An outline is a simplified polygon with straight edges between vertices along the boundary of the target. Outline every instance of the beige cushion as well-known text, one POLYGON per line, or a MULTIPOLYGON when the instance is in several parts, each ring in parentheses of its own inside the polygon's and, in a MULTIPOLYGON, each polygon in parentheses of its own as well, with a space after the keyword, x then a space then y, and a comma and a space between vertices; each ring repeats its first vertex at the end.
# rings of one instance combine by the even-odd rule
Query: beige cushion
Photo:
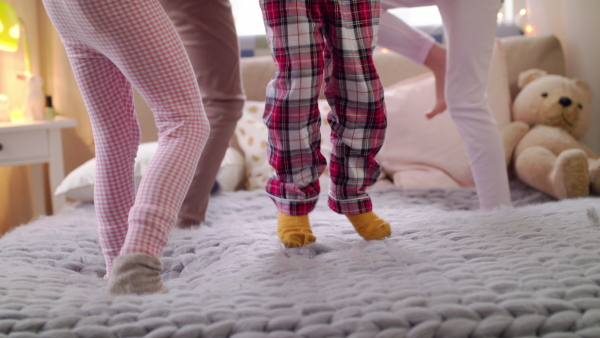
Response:
POLYGON ((519 91, 517 84, 519 74, 523 71, 533 68, 541 69, 546 71, 550 74, 565 75, 565 61, 564 56, 560 42, 556 36, 549 35, 531 37, 525 36, 521 36, 507 37, 500 40, 505 50, 511 100, 513 100, 519 91))
MULTIPOLYGON (((426 119, 425 115, 435 102, 435 83, 433 74, 429 73, 406 80, 386 89, 386 104, 388 116, 388 128, 384 144, 377 158, 380 162, 387 176, 391 178, 396 186, 403 188, 432 188, 473 187, 474 184, 464 143, 459 135, 455 125, 447 111, 430 120, 426 119)), ((487 88, 490 105, 500 128, 510 122, 510 100, 504 54, 501 43, 496 41, 492 59, 489 79, 487 88)))
MULTIPOLYGON (((249 58, 242 58, 240 63, 242 74, 244 87, 247 100, 254 101, 264 101, 266 93, 266 86, 274 75, 275 71, 273 60, 269 55, 249 58)), ((377 50, 374 55, 374 62, 382 83, 384 87, 391 85, 405 79, 428 72, 427 68, 421 65, 418 65, 404 56, 391 52, 384 53, 377 50)))

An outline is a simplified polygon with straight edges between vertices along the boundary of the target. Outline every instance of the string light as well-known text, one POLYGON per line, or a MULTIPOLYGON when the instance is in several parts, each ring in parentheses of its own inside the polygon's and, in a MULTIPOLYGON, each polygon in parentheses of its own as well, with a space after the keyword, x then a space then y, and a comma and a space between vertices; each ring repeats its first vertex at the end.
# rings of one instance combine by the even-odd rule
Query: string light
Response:
POLYGON ((383 53, 388 53, 389 51, 390 50, 386 48, 382 48, 381 51, 383 53))
POLYGON ((520 10, 519 13, 521 16, 525 16, 523 15, 527 14, 527 10, 523 8, 523 9, 520 10))

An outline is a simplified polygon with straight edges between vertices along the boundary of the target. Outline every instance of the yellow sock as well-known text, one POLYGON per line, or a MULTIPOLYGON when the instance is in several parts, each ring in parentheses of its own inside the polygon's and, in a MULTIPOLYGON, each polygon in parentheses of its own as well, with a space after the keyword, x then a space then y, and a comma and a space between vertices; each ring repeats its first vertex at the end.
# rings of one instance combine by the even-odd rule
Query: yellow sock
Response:
POLYGON ((366 240, 379 240, 391 236, 391 231, 389 223, 378 217, 373 211, 361 214, 355 215, 345 215, 350 221, 353 225, 358 234, 362 236, 366 240))
POLYGON ((278 218, 278 236, 286 248, 299 247, 307 245, 316 241, 316 237, 312 233, 309 221, 308 215, 294 216, 284 214, 279 211, 278 218))

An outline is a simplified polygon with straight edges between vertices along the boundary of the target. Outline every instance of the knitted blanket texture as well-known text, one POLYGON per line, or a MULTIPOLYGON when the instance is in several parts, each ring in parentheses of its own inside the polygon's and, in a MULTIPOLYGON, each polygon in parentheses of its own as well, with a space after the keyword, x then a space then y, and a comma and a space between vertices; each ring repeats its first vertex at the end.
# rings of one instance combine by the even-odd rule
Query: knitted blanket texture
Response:
POLYGON ((310 218, 317 242, 303 248, 285 249, 276 236, 276 209, 264 191, 244 191, 218 194, 211 199, 207 220, 202 226, 186 230, 174 229, 163 253, 163 278, 168 294, 113 296, 107 294, 104 265, 96 232, 96 218, 92 204, 70 206, 57 215, 41 218, 0 237, 0 337, 232 337, 241 338, 270 337, 556 337, 600 337, 600 200, 596 197, 556 201, 531 189, 517 185, 512 187, 515 207, 480 211, 473 189, 407 191, 391 188, 371 191, 375 212, 392 225, 392 236, 386 240, 367 242, 357 235, 345 217, 328 210, 324 193, 310 218))

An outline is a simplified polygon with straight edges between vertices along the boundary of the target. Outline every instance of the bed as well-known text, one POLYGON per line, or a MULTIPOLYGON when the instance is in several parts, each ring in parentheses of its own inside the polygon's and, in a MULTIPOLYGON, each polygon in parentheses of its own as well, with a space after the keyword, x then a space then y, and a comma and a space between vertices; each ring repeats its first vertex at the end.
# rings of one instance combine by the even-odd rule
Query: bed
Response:
MULTIPOLYGON (((63 192, 76 202, 55 215, 41 218, 14 230, 0 238, 0 337, 323 337, 600 337, 600 220, 598 196, 558 201, 515 180, 510 184, 514 207, 481 212, 474 188, 463 185, 464 163, 454 168, 437 168, 453 174, 455 187, 414 186, 420 180, 408 174, 412 167, 393 161, 407 157, 390 148, 382 162, 387 176, 370 189, 376 212, 392 225, 392 237, 368 243, 358 236, 344 217, 331 212, 326 205, 326 187, 310 217, 317 242, 303 248, 285 249, 276 237, 276 214, 272 202, 259 186, 266 166, 253 164, 253 151, 240 136, 231 147, 219 177, 222 189, 211 198, 206 223, 190 229, 174 229, 163 253, 163 279, 170 292, 145 296, 112 296, 107 294, 104 265, 96 233, 96 218, 90 194, 93 188, 93 160, 70 173, 63 183, 72 185, 63 192)), ((529 63, 552 68, 545 61, 562 57, 549 51, 545 39, 503 41, 506 65, 517 59, 523 69, 529 63)), ((264 58, 242 62, 246 81, 254 75, 268 81, 264 58)), ((139 150, 135 173, 140 178, 155 146, 146 144, 139 150)), ((499 105, 511 95, 516 69, 509 65, 504 94, 493 95, 499 105)), ((253 117, 255 102, 249 102, 243 122, 253 117)), ((382 59, 393 59, 397 57, 383 54, 382 59)), ((431 161, 430 168, 442 165, 431 161)), ((402 83, 415 85, 414 79, 402 83)))
POLYGON ((198 228, 174 230, 162 258, 164 266, 163 278, 169 293, 138 296, 110 296, 105 292, 104 267, 96 232, 95 212, 91 203, 76 203, 54 216, 41 218, 0 238, 0 335, 12 337, 412 337, 599 337, 600 333, 600 222, 597 197, 554 201, 546 195, 514 182, 511 188, 516 207, 481 212, 473 189, 406 190, 388 186, 369 191, 379 214, 391 223, 394 235, 384 241, 363 241, 343 217, 328 210, 323 195, 311 217, 317 242, 304 248, 284 249, 276 237, 276 218, 271 201, 261 190, 218 193, 211 199, 207 222, 198 228))

